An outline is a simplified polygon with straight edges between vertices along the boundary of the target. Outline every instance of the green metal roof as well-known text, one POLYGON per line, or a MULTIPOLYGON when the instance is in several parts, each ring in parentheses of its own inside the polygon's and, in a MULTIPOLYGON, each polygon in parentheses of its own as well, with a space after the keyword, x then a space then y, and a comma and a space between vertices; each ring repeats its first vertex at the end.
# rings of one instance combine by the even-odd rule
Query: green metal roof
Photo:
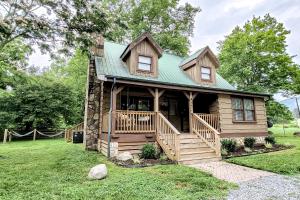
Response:
POLYGON ((183 65, 197 58, 205 49, 206 48, 202 48, 196 51, 196 52, 182 60, 180 64, 181 65, 183 65))
POLYGON ((215 89, 235 91, 239 92, 231 85, 218 74, 216 74, 216 85, 199 84, 194 81, 187 75, 183 71, 179 66, 185 58, 171 54, 167 53, 163 53, 162 57, 158 60, 158 77, 141 76, 130 74, 128 68, 125 63, 121 60, 120 56, 126 47, 127 46, 111 42, 105 41, 104 46, 104 57, 95 57, 96 63, 96 70, 98 77, 102 76, 119 78, 137 81, 152 82, 152 83, 172 85, 199 88, 215 89))

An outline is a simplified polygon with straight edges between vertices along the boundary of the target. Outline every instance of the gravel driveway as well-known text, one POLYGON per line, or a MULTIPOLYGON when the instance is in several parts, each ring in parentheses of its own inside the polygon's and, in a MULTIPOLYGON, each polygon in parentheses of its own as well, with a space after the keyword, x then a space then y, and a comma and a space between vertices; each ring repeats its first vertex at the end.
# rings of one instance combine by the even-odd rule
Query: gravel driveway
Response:
POLYGON ((300 200, 300 176, 295 177, 279 175, 274 175, 272 176, 268 176, 249 181, 242 182, 238 184, 239 188, 235 190, 230 191, 228 198, 228 200, 286 200, 300 200))
POLYGON ((201 170, 206 171, 218 178, 224 180, 238 184, 239 188, 230 191, 228 198, 228 200, 300 200, 300 176, 285 176, 276 174, 269 172, 264 171, 229 163, 222 161, 214 162, 203 163, 190 166, 201 170))

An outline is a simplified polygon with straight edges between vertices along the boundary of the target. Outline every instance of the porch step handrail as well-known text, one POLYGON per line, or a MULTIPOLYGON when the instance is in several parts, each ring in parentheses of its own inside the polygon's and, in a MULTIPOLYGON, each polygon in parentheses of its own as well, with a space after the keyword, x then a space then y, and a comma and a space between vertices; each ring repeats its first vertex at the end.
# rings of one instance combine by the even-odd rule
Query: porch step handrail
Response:
POLYGON ((154 133, 156 129, 155 128, 155 112, 151 111, 141 111, 121 110, 116 110, 116 128, 115 132, 118 133, 154 133))
POLYGON ((220 138, 220 134, 217 130, 204 120, 196 114, 193 113, 192 116, 193 128, 192 126, 193 133, 194 133, 201 139, 210 147, 215 150, 216 154, 219 156, 221 156, 221 151, 220 138))
POLYGON ((193 113, 195 114, 201 118, 205 121, 215 129, 219 132, 220 132, 220 118, 219 114, 215 114, 199 113, 193 113))
POLYGON ((162 113, 158 112, 157 115, 157 133, 156 131, 157 137, 157 141, 163 149, 166 154, 171 160, 174 160, 179 161, 180 149, 179 137, 180 133, 169 121, 162 113))

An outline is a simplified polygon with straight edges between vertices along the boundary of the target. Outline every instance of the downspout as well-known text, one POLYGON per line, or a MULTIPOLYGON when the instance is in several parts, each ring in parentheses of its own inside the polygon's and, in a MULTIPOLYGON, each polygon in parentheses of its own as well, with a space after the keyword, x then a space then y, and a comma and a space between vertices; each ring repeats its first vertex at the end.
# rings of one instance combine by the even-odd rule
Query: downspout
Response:
POLYGON ((111 88, 110 97, 111 95, 110 102, 109 118, 108 136, 108 158, 110 158, 110 149, 111 137, 112 121, 112 113, 113 97, 113 90, 115 86, 116 82, 116 78, 114 76, 113 81, 113 83, 111 88))

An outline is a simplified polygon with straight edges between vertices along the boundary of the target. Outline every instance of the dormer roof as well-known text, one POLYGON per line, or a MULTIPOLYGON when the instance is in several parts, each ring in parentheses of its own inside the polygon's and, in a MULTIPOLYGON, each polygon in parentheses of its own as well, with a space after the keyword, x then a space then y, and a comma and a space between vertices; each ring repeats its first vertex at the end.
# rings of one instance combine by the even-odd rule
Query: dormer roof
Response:
POLYGON ((188 67, 194 64, 204 56, 207 54, 208 54, 211 59, 211 60, 215 65, 217 69, 220 65, 219 62, 217 58, 208 46, 205 47, 200 49, 191 55, 185 58, 180 64, 181 67, 184 66, 184 68, 188 67))
POLYGON ((145 40, 148 40, 150 44, 151 44, 153 48, 157 53, 159 58, 162 56, 163 50, 155 41, 152 37, 148 32, 145 32, 129 44, 127 46, 121 55, 121 59, 124 60, 133 48, 139 44, 141 42, 145 40))

